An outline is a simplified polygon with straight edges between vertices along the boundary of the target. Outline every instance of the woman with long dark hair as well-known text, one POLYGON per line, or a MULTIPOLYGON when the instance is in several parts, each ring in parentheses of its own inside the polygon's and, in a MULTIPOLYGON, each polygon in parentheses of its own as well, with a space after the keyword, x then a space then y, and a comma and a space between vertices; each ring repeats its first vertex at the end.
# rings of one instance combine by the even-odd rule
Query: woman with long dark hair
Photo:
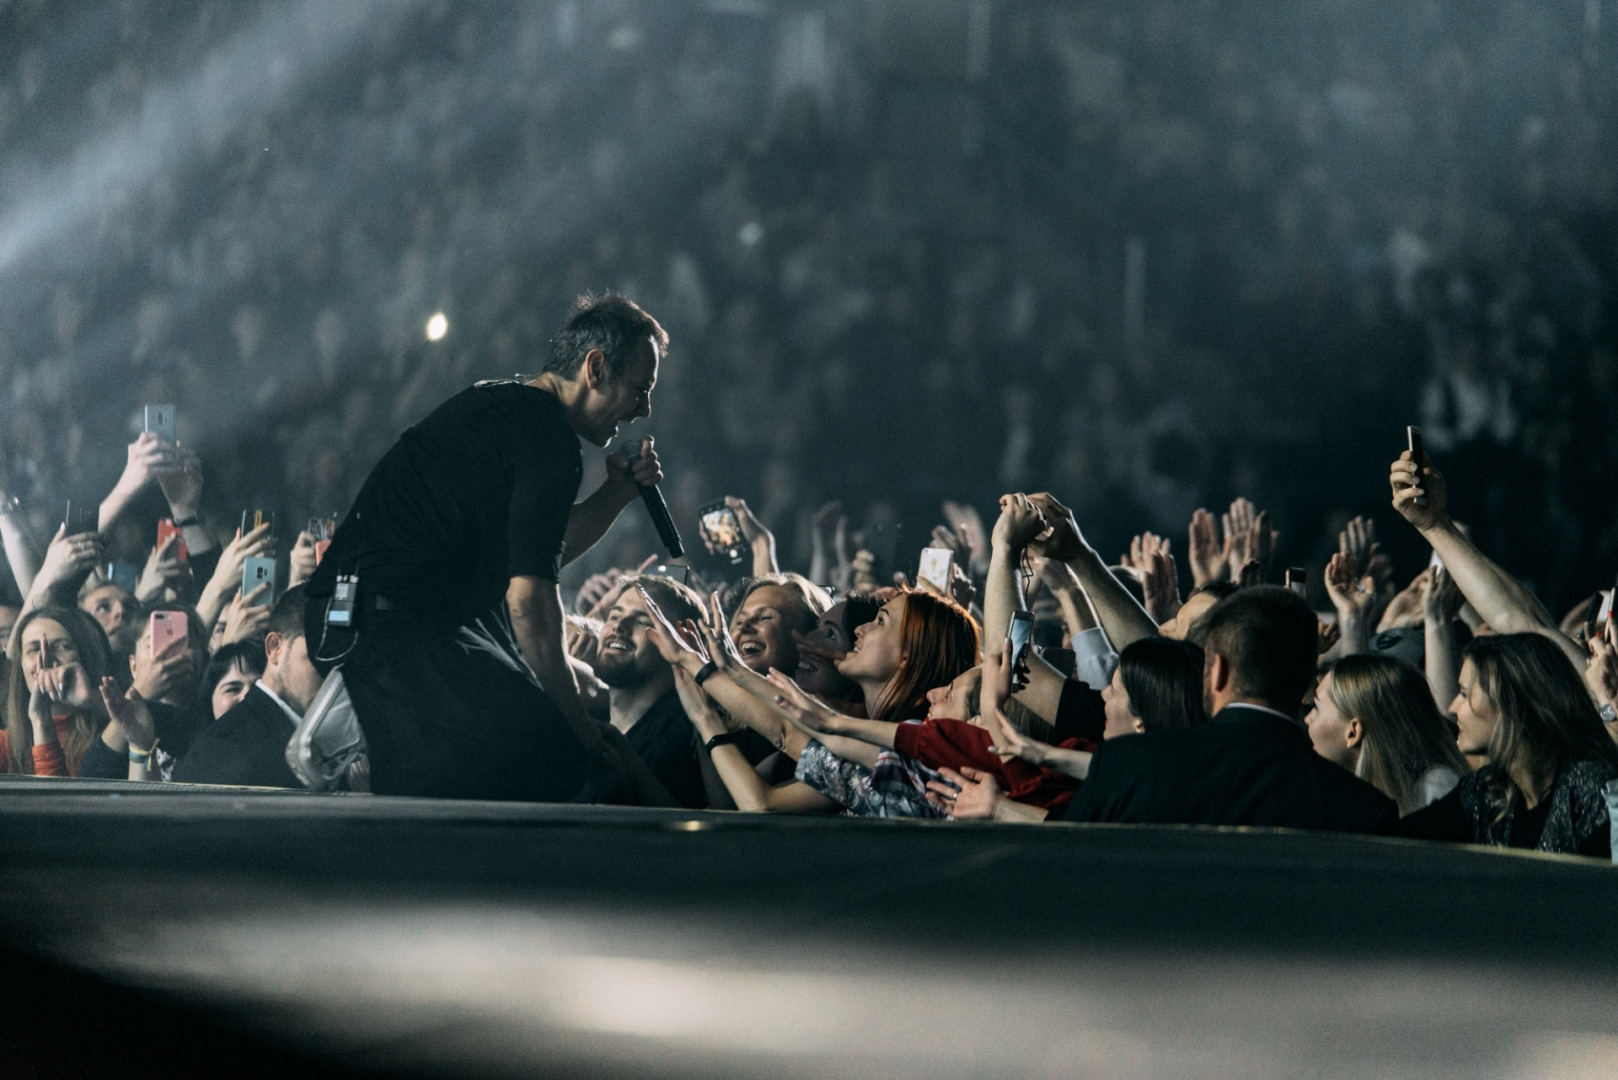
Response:
MULTIPOLYGON (((1198 724, 1206 719, 1202 701, 1203 649, 1189 642, 1152 636, 1132 643, 1122 651, 1113 679, 1100 695, 1106 720, 1101 737, 1108 739, 1198 724)), ((1044 820, 1048 808, 1011 798, 991 776, 981 769, 946 770, 942 782, 931 784, 935 805, 946 807, 953 818, 990 818, 1025 821, 1044 820)), ((1037 740, 1016 729, 1002 710, 985 708, 983 722, 996 736, 996 752, 1081 780, 1086 779, 1095 744, 1056 746, 1037 740)))
POLYGON ((1463 778, 1452 793, 1403 820, 1401 831, 1409 836, 1611 858, 1610 824, 1602 787, 1618 775, 1618 747, 1607 733, 1579 675, 1560 648, 1537 633, 1480 636, 1464 647, 1458 694, 1450 708, 1460 728, 1458 749, 1464 754, 1485 753, 1487 764, 1463 778))
POLYGON ((53 606, 34 609, 22 617, 13 633, 14 648, 9 659, 4 732, 0 737, 0 771, 39 775, 76 775, 84 756, 109 720, 100 692, 103 678, 108 675, 112 656, 103 630, 89 615, 79 609, 53 606))

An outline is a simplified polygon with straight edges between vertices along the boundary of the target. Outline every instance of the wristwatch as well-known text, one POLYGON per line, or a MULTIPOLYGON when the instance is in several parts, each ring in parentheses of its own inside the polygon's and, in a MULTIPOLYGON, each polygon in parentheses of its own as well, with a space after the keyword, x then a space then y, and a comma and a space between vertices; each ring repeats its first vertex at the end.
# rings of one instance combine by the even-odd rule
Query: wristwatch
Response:
POLYGON ((1618 723, 1618 709, 1616 709, 1611 701, 1602 703, 1600 710, 1600 717, 1603 722, 1609 724, 1618 723))
POLYGON ((710 739, 704 744, 704 748, 710 753, 719 746, 737 743, 745 734, 745 730, 730 730, 717 735, 710 739))

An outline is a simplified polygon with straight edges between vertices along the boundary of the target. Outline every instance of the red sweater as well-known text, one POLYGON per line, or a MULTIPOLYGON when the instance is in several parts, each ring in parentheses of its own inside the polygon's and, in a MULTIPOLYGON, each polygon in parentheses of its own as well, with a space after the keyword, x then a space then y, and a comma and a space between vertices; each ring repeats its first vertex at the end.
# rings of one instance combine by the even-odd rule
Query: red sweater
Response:
MULTIPOLYGON (((986 729, 963 721, 944 719, 928 719, 919 724, 900 724, 894 734, 894 749, 932 768, 973 768, 992 774, 1007 796, 1017 801, 1044 808, 1064 806, 1071 801, 1079 781, 1063 773, 1030 764, 1018 758, 1003 761, 990 748, 994 741, 986 729)), ((1094 750, 1094 745, 1085 740, 1069 739, 1059 745, 1064 749, 1094 750)))
MULTIPOLYGON (((69 715, 52 715, 58 741, 53 744, 31 746, 33 762, 33 774, 37 776, 76 776, 79 761, 67 762, 63 747, 71 729, 73 718, 69 715)), ((9 772, 11 768, 11 757, 8 732, 0 727, 0 772, 9 772)))

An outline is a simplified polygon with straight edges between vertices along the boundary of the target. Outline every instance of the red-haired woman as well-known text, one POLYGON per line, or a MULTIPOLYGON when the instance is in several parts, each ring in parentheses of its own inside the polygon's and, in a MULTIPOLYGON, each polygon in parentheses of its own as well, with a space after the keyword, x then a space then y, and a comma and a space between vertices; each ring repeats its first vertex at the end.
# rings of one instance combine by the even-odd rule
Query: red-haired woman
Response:
MULTIPOLYGON (((921 591, 904 591, 886 602, 873 620, 857 628, 854 645, 836 664, 837 672, 859 687, 870 719, 892 724, 924 717, 929 711, 929 691, 948 685, 978 663, 979 629, 966 611, 949 599, 921 591)), ((777 787, 768 787, 735 747, 727 744, 730 734, 722 717, 698 686, 697 680, 677 661, 679 653, 696 647, 692 627, 683 634, 660 617, 653 624, 661 648, 675 666, 676 684, 690 718, 739 810, 788 812, 836 812, 847 808, 861 814, 884 816, 934 816, 923 797, 914 805, 893 806, 870 784, 870 770, 876 763, 879 748, 856 740, 827 736, 825 742, 811 739, 799 756, 797 779, 777 787)), ((701 633, 717 668, 729 652, 728 635, 715 636, 704 628, 701 633)), ((772 700, 779 690, 764 683, 772 700)))

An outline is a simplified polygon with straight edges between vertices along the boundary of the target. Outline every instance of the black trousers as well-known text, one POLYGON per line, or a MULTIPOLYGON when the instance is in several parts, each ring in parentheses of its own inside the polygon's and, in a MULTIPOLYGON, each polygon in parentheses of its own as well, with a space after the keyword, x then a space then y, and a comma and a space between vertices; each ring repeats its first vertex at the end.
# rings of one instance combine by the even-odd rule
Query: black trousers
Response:
MULTIPOLYGON (((459 626, 403 609, 364 611, 357 634, 342 634, 353 647, 340 659, 345 682, 368 743, 372 790, 377 794, 517 801, 564 802, 578 795, 588 775, 587 758, 566 722, 525 665, 503 605, 479 619, 459 626)), ((310 643, 321 640, 317 629, 310 643)))

